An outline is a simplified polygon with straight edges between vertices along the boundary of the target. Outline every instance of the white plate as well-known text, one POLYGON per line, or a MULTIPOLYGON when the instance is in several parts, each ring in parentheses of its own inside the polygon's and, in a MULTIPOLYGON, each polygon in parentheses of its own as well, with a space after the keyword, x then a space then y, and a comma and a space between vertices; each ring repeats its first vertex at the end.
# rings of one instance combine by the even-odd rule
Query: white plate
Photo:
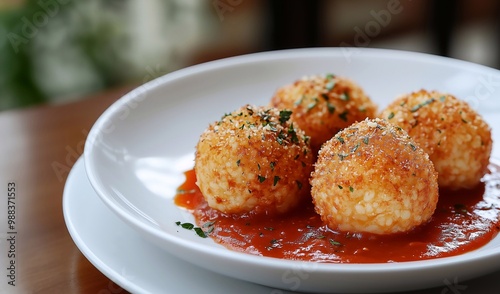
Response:
POLYGON ((277 288, 319 292, 366 292, 410 290, 441 285, 445 279, 452 280, 457 277, 463 280, 478 276, 500 268, 500 236, 478 251, 454 257, 432 260, 391 264, 324 264, 268 258, 230 251, 208 239, 201 239, 188 230, 181 230, 175 225, 176 221, 193 222, 192 216, 172 203, 176 188, 183 180, 182 172, 192 166, 194 148, 199 136, 208 124, 245 103, 266 104, 277 87, 295 80, 302 75, 328 72, 349 77, 358 82, 379 106, 383 107, 397 95, 424 88, 449 92, 468 101, 481 112, 493 114, 500 109, 500 102, 493 98, 499 94, 500 75, 498 71, 474 64, 423 54, 387 50, 331 48, 281 51, 249 55, 221 60, 184 69, 159 78, 129 93, 109 108, 98 120, 90 132, 85 148, 85 160, 88 177, 95 190, 108 207, 144 237, 176 256, 203 267, 225 275, 277 288))
MULTIPOLYGON (((281 291, 251 283, 226 277, 187 263, 142 239, 135 231, 121 221, 106 207, 93 190, 85 174, 84 162, 81 158, 74 166, 68 177, 64 190, 63 209, 66 224, 73 240, 81 251, 91 263, 109 278, 126 290, 135 293, 197 293, 212 294, 229 293, 252 294, 284 294, 289 292, 281 291)), ((488 294, 497 287, 500 279, 500 271, 465 283, 460 280, 444 280, 440 287, 410 293, 415 294, 450 293, 459 293, 463 290, 468 290, 463 293, 488 294)), ((108 285, 108 289, 103 289, 103 293, 115 293, 113 285, 108 285)))
MULTIPOLYGON (((138 234, 119 219, 104 205, 92 188, 86 176, 84 162, 81 158, 73 167, 65 185, 63 203, 63 211, 67 227, 75 243, 85 256, 105 275, 123 288, 133 293, 205 293, 209 294, 232 293, 252 294, 257 293, 269 294, 273 289, 255 284, 229 278, 187 263, 142 239, 138 234)), ((112 288, 102 290, 114 290, 112 288)))

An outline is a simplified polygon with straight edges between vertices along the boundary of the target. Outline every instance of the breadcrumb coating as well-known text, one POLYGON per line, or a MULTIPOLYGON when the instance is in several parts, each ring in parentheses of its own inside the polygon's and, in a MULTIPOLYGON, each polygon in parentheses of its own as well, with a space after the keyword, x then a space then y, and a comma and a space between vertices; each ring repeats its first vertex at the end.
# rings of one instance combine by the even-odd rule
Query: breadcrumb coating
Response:
POLYGON ((308 181, 312 169, 313 157, 309 144, 309 137, 290 120, 291 111, 247 105, 225 116, 219 121, 212 124, 203 132, 196 147, 195 170, 197 177, 197 183, 209 206, 223 212, 240 214, 248 212, 265 213, 283 213, 293 208, 309 195, 310 187, 308 181))
POLYGON ((436 207, 438 196, 437 174, 427 154, 408 135, 405 131, 381 119, 367 119, 342 130, 322 146, 310 181, 312 188, 311 192, 316 211, 331 229, 354 232, 366 232, 378 234, 387 234, 408 231, 430 219, 436 207))
POLYGON ((492 148, 492 140, 490 128, 480 115, 465 102, 458 99, 452 95, 435 91, 420 90, 409 94, 400 96, 381 112, 380 117, 404 129, 429 155, 438 173, 440 187, 454 189, 471 188, 477 185, 486 172, 492 148))
POLYGON ((328 140, 339 131, 355 122, 360 121, 366 118, 372 118, 376 116, 377 107, 364 92, 362 88, 349 79, 331 74, 317 75, 303 77, 292 84, 283 86, 277 90, 271 100, 271 106, 283 109, 289 109, 293 111, 292 120, 297 123, 299 127, 303 129, 307 135, 311 137, 311 146, 313 151, 317 152, 323 143, 328 140))

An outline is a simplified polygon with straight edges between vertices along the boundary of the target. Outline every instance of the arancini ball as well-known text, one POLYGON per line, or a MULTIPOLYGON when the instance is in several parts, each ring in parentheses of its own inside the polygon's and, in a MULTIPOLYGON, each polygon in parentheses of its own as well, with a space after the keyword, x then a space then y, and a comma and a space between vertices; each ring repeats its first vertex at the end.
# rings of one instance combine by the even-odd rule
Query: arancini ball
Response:
POLYGON ((335 230, 354 232, 365 232, 377 234, 388 234, 408 231, 430 219, 436 207, 438 199, 438 191, 437 174, 427 154, 400 128, 380 119, 367 119, 350 126, 339 132, 322 146, 310 181, 312 188, 311 192, 316 211, 327 226, 335 230))
POLYGON ((239 214, 250 212, 261 213, 283 213, 297 206, 300 202, 308 197, 310 188, 308 181, 312 169, 313 157, 309 144, 309 137, 290 120, 291 111, 246 105, 229 114, 225 115, 221 120, 211 124, 202 134, 196 147, 195 168, 197 183, 209 206, 223 212, 239 214))
POLYGON ((376 106, 364 92, 362 88, 354 82, 349 79, 339 76, 331 74, 319 75, 307 76, 300 79, 291 84, 279 88, 271 99, 271 106, 283 109, 289 109, 293 111, 292 120, 311 137, 311 147, 316 153, 323 143, 328 140, 339 131, 355 122, 368 118, 372 118, 376 116, 376 106))
POLYGON ((397 125, 407 131, 411 138, 428 153, 438 173, 440 187, 452 189, 471 188, 477 185, 486 173, 492 148, 492 140, 490 128, 480 115, 465 102, 458 99, 452 95, 435 91, 420 90, 406 95, 400 96, 381 112, 380 117, 386 119, 390 122, 397 125))

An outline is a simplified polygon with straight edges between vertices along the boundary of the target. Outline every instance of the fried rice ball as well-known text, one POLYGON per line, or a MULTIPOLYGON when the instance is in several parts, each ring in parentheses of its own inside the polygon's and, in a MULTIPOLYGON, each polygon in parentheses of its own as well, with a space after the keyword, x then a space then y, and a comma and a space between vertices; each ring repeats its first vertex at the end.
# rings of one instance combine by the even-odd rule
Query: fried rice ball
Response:
POLYGON ((283 213, 293 208, 309 195, 310 187, 308 181, 312 169, 313 157, 309 144, 309 139, 304 132, 289 120, 291 111, 246 105, 229 114, 225 115, 221 120, 210 125, 202 134, 196 147, 195 168, 197 183, 209 206, 223 212, 239 214, 248 212, 263 213, 283 213))
POLYGON ((449 94, 432 91, 420 90, 420 91, 401 96, 384 109, 380 116, 404 129, 429 155, 438 173, 440 187, 452 189, 471 188, 477 185, 486 172, 492 148, 492 140, 490 126, 465 102, 460 100, 449 94))
POLYGON ((299 127, 303 129, 307 135, 311 137, 311 146, 313 151, 317 152, 323 143, 328 140, 339 131, 353 123, 364 119, 368 117, 372 118, 376 116, 377 107, 364 92, 361 87, 349 79, 331 74, 322 75, 306 76, 292 84, 286 85, 278 89, 271 100, 271 106, 283 109, 289 109, 293 111, 292 120, 297 123, 299 127))
POLYGON ((311 192, 316 211, 329 228, 343 231, 380 234, 388 234, 408 231, 430 219, 436 207, 438 199, 438 191, 437 174, 428 156, 408 135, 405 131, 381 119, 366 119, 339 132, 322 146, 310 181, 312 188, 311 192))

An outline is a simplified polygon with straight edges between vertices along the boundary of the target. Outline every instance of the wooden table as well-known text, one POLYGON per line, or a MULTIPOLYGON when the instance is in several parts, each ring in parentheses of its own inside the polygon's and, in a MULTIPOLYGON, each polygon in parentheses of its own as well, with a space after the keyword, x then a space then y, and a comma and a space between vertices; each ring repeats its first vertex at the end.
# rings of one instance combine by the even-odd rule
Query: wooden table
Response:
POLYGON ((124 87, 69 104, 54 106, 45 106, 22 110, 0 112, 0 192, 0 293, 127 293, 97 270, 81 253, 71 239, 63 219, 62 198, 65 181, 71 168, 83 151, 84 142, 89 131, 95 121, 105 109, 133 87, 124 87), (9 285, 8 269, 11 260, 15 260, 15 286, 9 285), (11 206, 8 207, 9 188, 15 191, 15 199, 11 198, 11 206), (15 223, 8 224, 8 215, 12 215, 15 211, 15 223), (9 258, 9 252, 15 254, 15 258, 9 258), (5 243, 10 238, 15 241, 5 243))

